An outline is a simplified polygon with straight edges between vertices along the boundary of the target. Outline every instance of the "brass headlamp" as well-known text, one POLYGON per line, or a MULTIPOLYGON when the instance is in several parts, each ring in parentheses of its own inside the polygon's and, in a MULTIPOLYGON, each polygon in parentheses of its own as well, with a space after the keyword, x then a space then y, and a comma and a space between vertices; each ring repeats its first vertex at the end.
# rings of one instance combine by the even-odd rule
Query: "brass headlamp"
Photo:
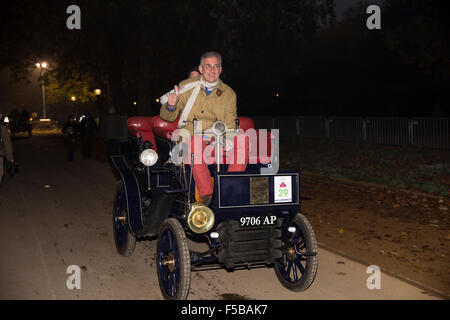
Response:
POLYGON ((195 233, 200 234, 205 233, 210 230, 213 226, 215 221, 214 213, 210 208, 201 203, 194 203, 191 207, 188 217, 187 222, 190 229, 195 233))

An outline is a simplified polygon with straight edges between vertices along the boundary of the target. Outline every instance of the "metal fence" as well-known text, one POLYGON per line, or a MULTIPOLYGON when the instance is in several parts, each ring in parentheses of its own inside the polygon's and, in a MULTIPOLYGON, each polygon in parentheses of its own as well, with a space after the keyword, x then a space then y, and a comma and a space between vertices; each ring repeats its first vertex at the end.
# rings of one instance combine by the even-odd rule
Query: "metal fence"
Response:
POLYGON ((366 126, 367 142, 374 144, 378 144, 404 146, 409 145, 411 141, 410 132, 410 120, 405 118, 370 118, 365 120, 366 126))
POLYGON ((375 144, 403 146, 412 146, 442 149, 450 149, 450 118, 390 118, 372 117, 368 118, 322 117, 280 117, 276 118, 264 117, 258 117, 254 118, 256 127, 262 129, 280 129, 280 138, 292 137, 303 138, 326 139, 341 141, 364 142, 375 144))
POLYGON ((416 118, 411 121, 411 134, 412 144, 427 147, 443 149, 450 149, 450 118, 416 118))

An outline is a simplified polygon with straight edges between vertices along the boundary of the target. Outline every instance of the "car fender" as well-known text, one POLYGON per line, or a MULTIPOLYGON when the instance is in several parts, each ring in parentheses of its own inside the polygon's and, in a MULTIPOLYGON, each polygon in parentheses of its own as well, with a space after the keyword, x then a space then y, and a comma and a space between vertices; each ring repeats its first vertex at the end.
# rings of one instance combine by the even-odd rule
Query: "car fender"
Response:
POLYGON ((133 171, 129 167, 126 162, 123 156, 112 156, 111 158, 112 162, 119 173, 123 182, 126 197, 127 209, 127 220, 131 230, 132 234, 138 235, 142 233, 144 226, 144 221, 142 213, 141 195, 139 185, 136 177, 133 171))

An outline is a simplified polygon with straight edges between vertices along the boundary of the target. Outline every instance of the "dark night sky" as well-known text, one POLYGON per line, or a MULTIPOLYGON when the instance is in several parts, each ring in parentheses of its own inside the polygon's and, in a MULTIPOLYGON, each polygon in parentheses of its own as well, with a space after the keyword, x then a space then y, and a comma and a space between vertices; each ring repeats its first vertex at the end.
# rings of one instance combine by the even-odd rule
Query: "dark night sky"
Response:
MULTIPOLYGON (((38 82, 39 74, 37 69, 33 70, 29 79, 29 83, 23 84, 10 85, 9 71, 5 69, 0 69, 0 113, 8 111, 17 106, 23 106, 31 112, 41 112, 42 108, 42 92, 38 82)), ((337 103, 333 107, 331 113, 345 107, 349 100, 346 101, 338 97, 345 97, 337 92, 333 92, 333 84, 338 82, 342 84, 337 77, 329 77, 331 71, 326 67, 329 57, 322 61, 318 57, 317 61, 321 62, 312 66, 310 71, 313 81, 322 82, 330 89, 330 95, 336 94, 337 103), (314 74, 321 74, 314 78, 314 74), (328 77, 333 79, 328 82, 328 77)), ((335 0, 335 9, 338 22, 342 20, 344 12, 350 7, 361 1, 357 0, 335 0)), ((357 43, 351 43, 351 39, 343 47, 347 46, 347 50, 351 50, 352 56, 357 57, 364 54, 358 52, 360 48, 357 43)), ((358 93, 357 88, 353 88, 346 97, 352 99, 361 99, 361 95, 364 96, 364 93, 358 93)), ((308 89, 301 93, 305 96, 317 97, 319 93, 315 93, 308 89)), ((366 1, 368 5, 373 4, 380 5, 385 1, 381 0, 366 1)), ((369 67, 377 62, 369 61, 364 65, 360 64, 362 68, 369 67)), ((173 83, 181 81, 174 76, 173 83)), ((338 69, 336 74, 342 73, 342 69, 338 69)), ((417 82, 417 87, 421 87, 421 83, 417 82)), ((357 61, 350 57, 350 62, 357 61)), ((319 46, 319 56, 322 49, 319 46)), ((382 16, 382 27, 383 25, 383 14, 382 16)), ((429 88, 434 86, 428 84, 429 88)), ((361 84, 365 81, 362 78, 361 84)), ((313 105, 312 110, 316 110, 313 105)), ((83 16, 83 7, 81 9, 83 16)), ((238 95, 240 91, 236 90, 238 95)), ((62 14, 67 15, 64 11, 62 14)), ((397 98, 396 94, 393 98, 397 98)), ((337 57, 338 61, 341 58, 337 57)), ((151 93, 160 96, 156 93, 151 93)), ((332 49, 336 47, 331 46, 332 49)), ((388 109, 391 107, 384 107, 388 109)))
MULTIPOLYGON (((350 7, 358 3, 360 1, 358 0, 335 0, 335 7, 337 20, 341 19, 344 12, 350 7)), ((370 4, 379 5, 385 0, 371 0, 367 2, 370 4)))
POLYGON ((7 70, 2 70, 0 73, 0 112, 8 111, 14 107, 21 105, 26 106, 28 110, 33 111, 41 110, 42 106, 42 94, 38 79, 39 79, 39 73, 36 69, 29 78, 30 84, 20 84, 10 85, 10 72, 7 70))
MULTIPOLYGON (((11 85, 10 82, 9 71, 4 69, 0 71, 0 112, 5 112, 19 105, 26 106, 31 112, 36 111, 40 111, 42 107, 42 93, 38 82, 39 74, 37 70, 31 74, 29 79, 30 83, 26 84, 19 84, 11 85)), ((335 3, 336 14, 339 21, 342 16, 343 12, 351 6, 357 3, 359 0, 336 0, 335 3)), ((370 4, 378 4, 382 2, 382 0, 371 0, 370 4)))

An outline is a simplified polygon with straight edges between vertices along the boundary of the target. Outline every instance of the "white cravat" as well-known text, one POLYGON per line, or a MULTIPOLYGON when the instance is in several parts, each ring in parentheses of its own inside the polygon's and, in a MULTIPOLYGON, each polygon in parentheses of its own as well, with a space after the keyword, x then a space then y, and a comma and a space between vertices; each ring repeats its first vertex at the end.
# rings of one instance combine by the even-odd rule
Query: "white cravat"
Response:
MULTIPOLYGON (((208 91, 213 89, 217 85, 218 81, 211 83, 208 82, 203 79, 203 76, 201 76, 200 80, 189 83, 184 86, 179 90, 179 95, 192 89, 194 89, 185 106, 179 120, 178 124, 178 128, 184 127, 187 123, 187 119, 192 108, 199 93, 202 86, 207 87, 208 91)), ((160 102, 163 105, 168 102, 168 98, 171 93, 175 93, 174 89, 159 98, 160 102)))

